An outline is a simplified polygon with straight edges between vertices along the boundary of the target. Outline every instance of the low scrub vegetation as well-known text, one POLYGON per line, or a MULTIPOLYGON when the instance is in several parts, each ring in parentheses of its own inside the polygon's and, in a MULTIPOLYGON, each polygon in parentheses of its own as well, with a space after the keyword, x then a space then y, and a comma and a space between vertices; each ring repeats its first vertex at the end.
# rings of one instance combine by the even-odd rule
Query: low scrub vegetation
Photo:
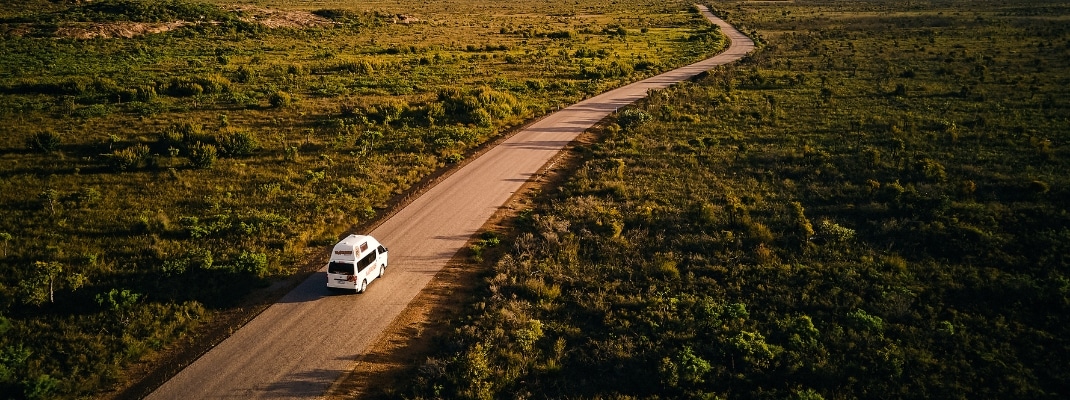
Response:
POLYGON ((496 257, 484 251, 481 258, 494 262, 468 314, 456 320, 407 387, 389 391, 402 398, 912 398, 1062 398, 1068 395, 1070 276, 1069 158, 1070 10, 1064 2, 935 0, 904 2, 833 1, 716 3, 717 12, 754 35, 761 46, 742 63, 716 69, 697 81, 662 91, 616 117, 565 184, 520 215, 496 257))
POLYGON ((490 11, 481 2, 458 2, 445 9, 418 2, 321 2, 323 9, 307 11, 307 2, 274 2, 271 14, 258 7, 234 6, 234 2, 106 0, 88 2, 33 0, 0 4, 0 205, 0 385, 0 393, 12 398, 79 398, 121 388, 128 383, 127 366, 153 357, 159 350, 184 344, 183 337, 237 306, 248 292, 299 272, 299 260, 312 249, 331 244, 345 229, 370 221, 392 200, 435 170, 460 161, 471 150, 527 120, 596 93, 717 52, 716 44, 688 39, 709 31, 709 25, 685 2, 651 4, 630 0, 610 4, 586 0, 562 4, 528 1, 504 3, 490 11), (586 74, 574 55, 596 54, 589 67, 616 65, 608 73, 586 74), (528 32, 569 32, 563 35, 528 32))

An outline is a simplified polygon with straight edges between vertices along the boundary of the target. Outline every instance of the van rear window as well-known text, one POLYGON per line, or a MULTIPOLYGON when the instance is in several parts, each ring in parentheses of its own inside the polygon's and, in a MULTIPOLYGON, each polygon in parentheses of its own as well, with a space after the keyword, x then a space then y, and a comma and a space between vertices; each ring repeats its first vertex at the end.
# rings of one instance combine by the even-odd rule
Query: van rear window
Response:
POLYGON ((348 274, 352 275, 355 274, 354 264, 350 263, 332 261, 329 263, 328 270, 329 273, 342 274, 348 274))

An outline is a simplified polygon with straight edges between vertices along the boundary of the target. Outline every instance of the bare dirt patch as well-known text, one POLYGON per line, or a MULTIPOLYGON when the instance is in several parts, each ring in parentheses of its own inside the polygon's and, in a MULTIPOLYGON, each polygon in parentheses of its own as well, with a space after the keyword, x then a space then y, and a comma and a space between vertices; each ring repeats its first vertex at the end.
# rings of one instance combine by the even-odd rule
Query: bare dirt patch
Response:
POLYGON ((107 38, 132 38, 138 36, 165 32, 191 24, 185 21, 171 21, 173 22, 161 23, 123 22, 107 23, 73 23, 61 26, 55 32, 56 37, 82 39, 107 38))
POLYGON ((245 14, 243 21, 257 23, 269 28, 301 28, 324 27, 336 24, 335 22, 306 11, 272 9, 253 6, 243 6, 231 6, 230 10, 245 14))

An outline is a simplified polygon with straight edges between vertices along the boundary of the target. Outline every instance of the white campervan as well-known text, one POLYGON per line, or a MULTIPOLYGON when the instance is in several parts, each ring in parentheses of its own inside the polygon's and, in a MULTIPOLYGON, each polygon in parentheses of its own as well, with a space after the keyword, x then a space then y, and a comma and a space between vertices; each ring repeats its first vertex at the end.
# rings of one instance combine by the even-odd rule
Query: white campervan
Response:
POLYGON ((383 246, 373 237, 364 235, 350 235, 334 246, 328 266, 327 277, 327 288, 332 289, 339 289, 352 290, 362 294, 370 282, 384 275, 388 260, 388 253, 387 248, 383 246))

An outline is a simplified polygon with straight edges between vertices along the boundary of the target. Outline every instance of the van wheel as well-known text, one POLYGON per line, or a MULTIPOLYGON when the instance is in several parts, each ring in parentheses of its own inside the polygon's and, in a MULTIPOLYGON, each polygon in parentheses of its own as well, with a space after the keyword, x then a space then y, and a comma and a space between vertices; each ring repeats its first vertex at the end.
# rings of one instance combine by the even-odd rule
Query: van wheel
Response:
POLYGON ((367 279, 363 280, 358 290, 357 289, 357 293, 363 293, 366 291, 367 287, 367 279))
POLYGON ((385 265, 384 265, 380 267, 379 274, 379 278, 383 277, 385 273, 385 269, 388 267, 385 265))

